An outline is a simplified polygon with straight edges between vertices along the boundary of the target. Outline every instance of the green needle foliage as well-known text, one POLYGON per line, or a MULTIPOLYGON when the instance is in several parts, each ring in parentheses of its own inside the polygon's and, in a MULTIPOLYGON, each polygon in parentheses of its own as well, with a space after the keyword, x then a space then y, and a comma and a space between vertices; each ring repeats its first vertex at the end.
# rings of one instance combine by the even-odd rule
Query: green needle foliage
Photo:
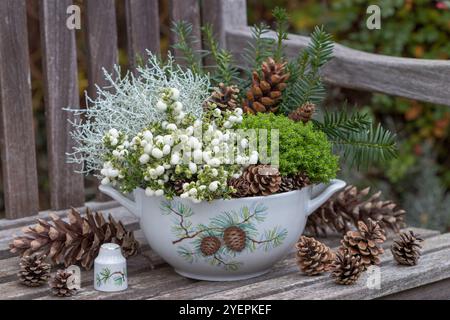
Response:
POLYGON ((207 49, 206 54, 214 59, 214 63, 212 66, 208 66, 205 68, 212 67, 211 73, 211 79, 214 85, 222 83, 229 85, 239 80, 239 72, 236 66, 235 66, 232 54, 229 51, 219 47, 219 45, 213 33, 212 26, 208 24, 202 28, 202 32, 204 36, 205 41, 205 45, 207 49))
POLYGON ((272 12, 276 22, 276 30, 277 36, 276 47, 273 56, 276 61, 282 61, 284 58, 284 47, 283 41, 288 39, 288 29, 289 25, 288 20, 288 16, 284 8, 276 7, 272 12))
POLYGON ((362 113, 356 112, 352 113, 348 113, 342 110, 337 111, 332 112, 326 111, 325 112, 322 122, 313 119, 314 126, 318 129, 326 133, 329 139, 342 138, 347 137, 350 132, 356 133, 369 127, 371 123, 371 119, 367 113, 362 113))
POLYGON ((197 52, 193 49, 193 45, 199 41, 192 34, 192 24, 185 21, 175 21, 172 26, 171 31, 175 33, 177 37, 178 42, 171 46, 175 49, 178 50, 183 54, 180 58, 184 60, 187 67, 191 69, 194 74, 203 74, 201 63, 202 57, 201 52, 197 52))
POLYGON ((367 167, 372 162, 380 162, 389 160, 396 157, 397 151, 395 139, 395 134, 384 128, 379 124, 375 127, 374 125, 370 124, 368 128, 356 131, 348 131, 347 136, 337 136, 332 142, 342 154, 344 160, 349 160, 351 166, 355 164, 358 168, 361 166, 367 167))

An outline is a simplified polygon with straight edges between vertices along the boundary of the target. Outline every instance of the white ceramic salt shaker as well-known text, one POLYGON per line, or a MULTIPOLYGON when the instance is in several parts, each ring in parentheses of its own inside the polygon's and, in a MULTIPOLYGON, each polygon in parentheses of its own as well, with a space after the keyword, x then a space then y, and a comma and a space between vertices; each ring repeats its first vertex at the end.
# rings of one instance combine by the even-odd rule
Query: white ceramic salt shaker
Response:
POLYGON ((104 243, 101 247, 98 255, 94 262, 94 288, 99 291, 111 292, 120 291, 127 289, 127 275, 126 260, 123 256, 119 245, 112 243, 104 243))

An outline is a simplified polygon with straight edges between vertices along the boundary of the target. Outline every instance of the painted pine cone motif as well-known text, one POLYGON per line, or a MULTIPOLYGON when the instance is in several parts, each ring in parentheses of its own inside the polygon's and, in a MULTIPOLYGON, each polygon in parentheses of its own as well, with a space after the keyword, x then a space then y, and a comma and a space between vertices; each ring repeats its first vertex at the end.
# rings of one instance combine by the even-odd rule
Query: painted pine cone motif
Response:
POLYGON ((260 203, 255 203, 249 206, 244 206, 238 209, 227 212, 222 212, 210 219, 208 224, 193 224, 190 218, 196 213, 191 208, 176 200, 166 200, 161 203, 161 213, 173 217, 172 233, 174 237, 172 244, 177 246, 178 255, 192 264, 198 261, 205 261, 212 265, 232 271, 237 271, 246 262, 239 259, 239 255, 244 252, 252 252, 261 250, 268 251, 283 244, 287 234, 287 230, 278 226, 268 230, 258 231, 257 225, 265 220, 267 213, 267 207, 260 203))

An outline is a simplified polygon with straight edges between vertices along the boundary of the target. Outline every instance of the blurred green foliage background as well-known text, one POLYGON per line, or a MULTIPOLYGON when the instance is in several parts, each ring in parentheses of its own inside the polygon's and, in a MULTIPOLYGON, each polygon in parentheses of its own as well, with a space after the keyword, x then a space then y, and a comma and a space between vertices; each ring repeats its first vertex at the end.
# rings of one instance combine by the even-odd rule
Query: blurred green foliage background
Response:
MULTIPOLYGON (((448 154, 450 145, 450 108, 442 106, 383 95, 332 87, 326 103, 326 108, 334 108, 348 101, 349 105, 366 110, 386 126, 398 133, 400 157, 380 167, 372 167, 362 172, 357 172, 345 167, 340 174, 343 178, 360 186, 370 186, 383 190, 385 196, 398 201, 408 212, 407 217, 409 224, 449 231, 450 221, 450 158, 448 154)), ((277 6, 285 7, 290 15, 290 32, 307 35, 315 25, 323 24, 337 42, 353 48, 375 53, 406 57, 433 59, 448 59, 450 55, 450 10, 439 10, 434 2, 428 0, 247 0, 249 25, 264 20, 270 24, 274 22, 270 11, 277 6), (372 4, 380 5, 382 18, 380 30, 369 30, 366 26, 366 8, 372 4)), ((49 204, 47 169, 46 146, 39 22, 39 1, 28 0, 27 5, 31 68, 38 161, 41 209, 47 209, 49 204)), ((84 91, 88 86, 83 28, 77 32, 80 100, 80 105, 84 104, 84 91)), ((116 0, 118 24, 119 61, 122 66, 127 67, 126 50, 125 15, 123 0, 116 0)), ((168 1, 160 0, 161 32, 161 52, 166 52, 168 48, 169 22, 168 1)), ((93 183, 88 179, 86 183, 88 199, 96 193, 93 183)), ((76 0, 81 6, 83 0, 76 0)), ((0 198, 0 208, 4 207, 0 198)))

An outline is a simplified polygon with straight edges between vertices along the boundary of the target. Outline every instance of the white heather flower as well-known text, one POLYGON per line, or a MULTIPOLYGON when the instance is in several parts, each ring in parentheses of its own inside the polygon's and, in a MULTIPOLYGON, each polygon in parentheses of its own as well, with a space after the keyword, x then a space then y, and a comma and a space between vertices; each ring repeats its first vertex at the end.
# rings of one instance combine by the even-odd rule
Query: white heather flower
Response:
POLYGON ((182 188, 184 189, 182 190, 186 190, 189 186, 189 183, 183 183, 182 188))
POLYGON ((194 128, 197 128, 201 126, 202 125, 202 121, 197 119, 198 120, 195 120, 193 124, 194 128))
POLYGON ((231 176, 236 179, 240 177, 242 175, 240 173, 236 173, 231 176))
POLYGON ((189 195, 186 191, 184 194, 183 192, 180 196, 180 198, 188 198, 189 196, 189 195))
POLYGON ((210 165, 212 167, 216 167, 220 166, 221 162, 218 158, 213 158, 211 159, 207 162, 209 166, 210 165))
POLYGON ((140 144, 143 148, 144 147, 148 144, 147 140, 142 140, 140 144))
POLYGON ((170 135, 165 135, 163 138, 164 145, 165 144, 171 146, 173 145, 174 141, 173 137, 170 135))
POLYGON ((148 141, 149 142, 153 139, 153 135, 149 130, 145 130, 143 133, 143 135, 144 139, 148 141))
POLYGON ((167 163, 164 163, 163 166, 166 170, 171 168, 171 165, 167 163))
POLYGON ((104 168, 100 170, 101 175, 106 176, 107 175, 108 169, 104 168))
POLYGON ((147 154, 150 154, 153 148, 152 144, 146 144, 144 148, 144 152, 147 154))
POLYGON ((243 110, 240 108, 236 108, 234 111, 236 115, 241 116, 243 114, 243 110))
POLYGON ((113 146, 116 146, 118 143, 118 139, 117 138, 113 138, 110 140, 110 144, 113 146))
POLYGON ((189 164, 189 169, 193 175, 194 174, 197 172, 197 165, 195 163, 191 162, 189 164))
POLYGON ((228 120, 224 122, 223 126, 226 128, 230 128, 234 125, 229 121, 228 120))
POLYGON ((166 129, 166 127, 168 123, 167 121, 163 121, 161 124, 161 127, 164 129, 166 129))
POLYGON ((210 152, 208 151, 204 151, 202 152, 203 158, 203 159, 207 164, 210 160, 210 152))
POLYGON ((240 144, 242 148, 246 148, 248 147, 249 143, 248 139, 245 139, 245 138, 241 140, 240 144))
POLYGON ((109 171, 108 176, 114 178, 118 176, 119 174, 119 170, 115 169, 109 169, 109 171))
POLYGON ((176 88, 172 88, 170 89, 171 93, 171 98, 174 100, 178 100, 180 93, 178 89, 176 88))
POLYGON ((235 116, 231 116, 227 119, 231 122, 235 122, 239 119, 235 116))
POLYGON ((220 152, 220 147, 218 146, 214 146, 213 148, 213 152, 216 153, 216 154, 220 152))
POLYGON ((110 179, 107 177, 106 177, 102 179, 101 182, 102 185, 106 185, 110 183, 110 179))
POLYGON ((115 157, 120 157, 120 152, 117 150, 113 150, 112 155, 115 157))
POLYGON ((198 190, 202 191, 206 189, 207 188, 206 185, 200 185, 198 188, 198 190))
POLYGON ((186 114, 185 112, 181 111, 176 118, 181 121, 181 120, 185 118, 186 114))
POLYGON ((139 162, 142 164, 146 164, 150 159, 149 155, 145 153, 143 154, 139 157, 139 162))
POLYGON ((214 116, 219 117, 221 114, 221 110, 219 108, 215 108, 217 109, 214 109, 214 116))
POLYGON ((113 128, 112 128, 108 131, 110 136, 113 137, 117 138, 119 135, 119 133, 117 129, 113 128))
POLYGON ((154 158, 159 159, 163 157, 163 153, 160 149, 156 148, 153 148, 151 154, 154 158))
POLYGON ((165 172, 165 168, 161 165, 155 168, 156 175, 160 176, 161 175, 165 172))
POLYGON ((243 117, 242 116, 238 116, 236 122, 237 123, 241 123, 243 121, 243 117))
POLYGON ((188 142, 189 138, 187 135, 183 134, 182 134, 178 136, 180 137, 179 138, 182 143, 184 143, 188 142))
POLYGON ((197 193, 197 189, 195 188, 191 188, 193 189, 190 189, 188 193, 190 194, 188 195, 195 196, 197 193))
POLYGON ((194 130, 193 126, 190 126, 186 128, 185 132, 188 136, 192 136, 193 132, 194 134, 194 130))
POLYGON ((208 187, 208 188, 211 192, 215 192, 218 188, 218 181, 214 181, 210 183, 208 187))
POLYGON ((195 137, 193 137, 191 136, 188 141, 188 143, 189 147, 193 148, 194 150, 195 148, 198 144, 199 142, 197 138, 195 137))
POLYGON ((249 159, 249 164, 257 164, 259 156, 257 155, 259 154, 252 154, 249 159))
POLYGON ((174 152, 171 156, 171 158, 170 162, 172 165, 176 165, 179 164, 180 158, 179 154, 175 153, 174 152))
POLYGON ((165 111, 167 108, 167 104, 160 100, 159 100, 156 105, 156 108, 161 111, 165 111))
POLYGON ((218 170, 216 169, 212 169, 211 172, 214 177, 217 177, 218 175, 218 170))
POLYGON ((196 163, 201 162, 201 161, 203 158, 203 152, 201 150, 197 149, 198 150, 194 150, 193 154, 193 158, 196 163))
POLYGON ((225 143, 226 142, 230 139, 230 134, 229 133, 225 133, 224 135, 223 133, 222 139, 225 143))
POLYGON ((219 139, 214 139, 211 141, 211 145, 215 146, 219 145, 220 142, 219 139))
POLYGON ((172 148, 168 145, 164 145, 163 148, 162 153, 163 151, 163 155, 168 155, 170 153, 171 149, 172 148))
POLYGON ((160 196, 164 195, 164 191, 165 190, 159 189, 155 191, 155 196, 160 196))
POLYGON ((181 102, 177 101, 173 104, 173 111, 176 113, 180 113, 182 110, 183 106, 181 102))
POLYGON ((149 187, 148 186, 145 190, 145 194, 148 196, 154 196, 155 194, 155 192, 149 187))
POLYGON ((172 123, 169 123, 166 127, 167 131, 168 130, 174 131, 178 129, 177 128, 176 124, 172 123))

